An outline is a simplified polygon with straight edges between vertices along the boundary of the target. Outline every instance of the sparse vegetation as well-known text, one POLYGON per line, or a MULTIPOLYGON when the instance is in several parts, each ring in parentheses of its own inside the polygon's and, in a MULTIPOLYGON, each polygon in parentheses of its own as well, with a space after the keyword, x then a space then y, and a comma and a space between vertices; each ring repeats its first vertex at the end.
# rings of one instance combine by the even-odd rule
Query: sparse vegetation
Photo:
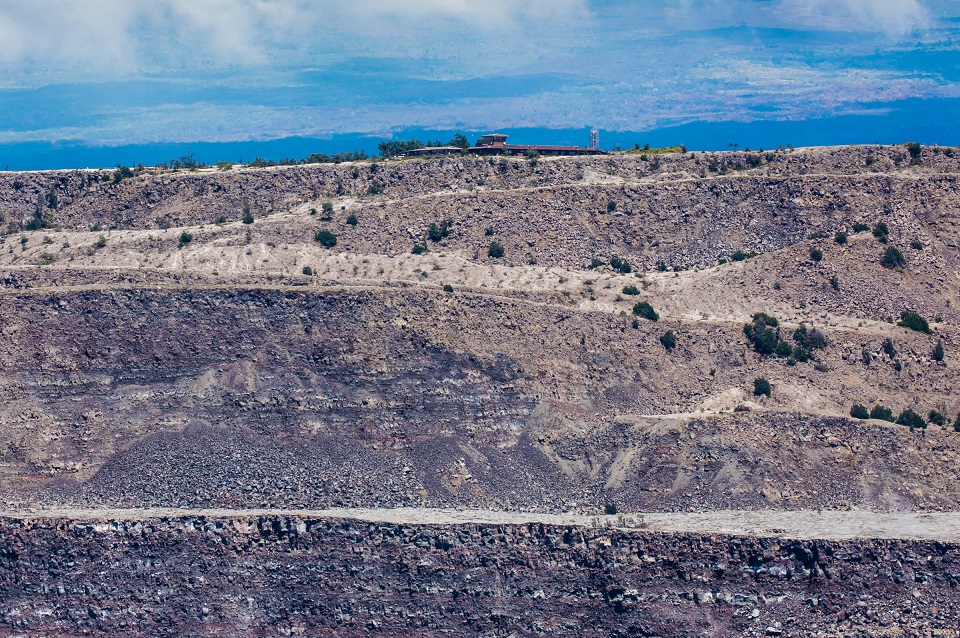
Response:
POLYGON ((923 250, 924 247, 922 243, 918 240, 914 239, 915 240, 912 240, 910 245, 912 249, 917 250, 923 250))
POLYGON ((908 311, 902 311, 900 322, 897 322, 897 326, 906 328, 926 334, 930 334, 930 330, 928 322, 922 316, 917 313, 908 311))
POLYGON ((635 304, 632 310, 633 314, 654 322, 658 321, 659 317, 658 313, 655 310, 647 301, 642 301, 635 304))
POLYGON ((357 214, 352 213, 347 216, 346 220, 345 220, 348 225, 355 226, 358 224, 358 219, 356 215, 357 214))
POLYGON ((870 418, 870 413, 866 407, 860 404, 854 404, 851 409, 850 413, 851 417, 858 419, 866 419, 870 418))
POLYGON ((885 243, 889 240, 889 230, 886 224, 882 221, 876 223, 873 228, 872 233, 880 242, 885 243))
POLYGON ((767 379, 761 377, 754 380, 754 384, 753 392, 754 396, 764 396, 770 397, 772 390, 771 385, 767 379))
POLYGON ((413 246, 411 253, 417 255, 423 254, 427 252, 427 248, 424 244, 418 243, 413 246))
POLYGON ((834 237, 834 242, 840 245, 844 245, 847 243, 848 237, 847 233, 843 231, 837 231, 834 237))
POLYGON ((449 236, 452 221, 448 219, 443 221, 439 225, 436 223, 431 223, 427 233, 428 239, 434 242, 438 242, 449 236))
POLYGON ((676 338, 675 333, 671 330, 667 330, 660 338, 660 342, 664 348, 668 351, 672 351, 676 346, 676 338))
POLYGON ((334 210, 333 204, 328 201, 322 203, 321 208, 323 215, 323 220, 329 221, 332 217, 334 210))
POLYGON ((633 296, 638 295, 640 292, 636 286, 632 285, 627 285, 622 290, 623 294, 633 296))
POLYGON ((926 421, 916 412, 909 408, 905 408, 896 419, 897 424, 906 426, 912 429, 918 428, 923 429, 927 427, 926 421))
POLYGON ((945 353, 942 340, 938 340, 938 341, 933 350, 931 355, 933 359, 938 362, 943 361, 945 353))
POLYGON ((737 250, 731 255, 731 259, 736 262, 740 262, 754 257, 758 254, 752 251, 748 252, 741 250, 737 250))
POLYGON ((315 235, 315 241, 319 242, 324 248, 331 248, 337 244, 337 237, 331 232, 325 229, 318 231, 315 235))
POLYGON ((890 422, 894 422, 895 420, 892 410, 889 408, 880 404, 876 404, 870 411, 869 418, 877 420, 882 420, 890 422))
POLYGON ((943 413, 936 409, 931 409, 928 414, 927 419, 929 423, 943 427, 946 423, 946 417, 943 413))
POLYGON ((882 348, 885 354, 892 359, 895 358, 897 353, 893 342, 891 338, 887 337, 882 343, 882 348))
POLYGON ((617 271, 621 273, 626 274, 632 272, 632 267, 627 261, 622 259, 618 257, 612 257, 609 262, 612 268, 617 271))
POLYGON ((888 246, 881 259, 881 263, 884 267, 892 269, 897 268, 902 268, 906 266, 906 259, 900 250, 892 246, 888 246))
POLYGON ((811 246, 809 252, 810 258, 815 262, 820 262, 823 258, 823 253, 821 249, 815 246, 811 246))
POLYGON ((504 248, 499 242, 494 241, 489 245, 488 250, 488 256, 492 258, 498 259, 503 257, 505 253, 504 248))
POLYGON ((860 222, 858 222, 853 224, 852 228, 855 233, 865 232, 870 230, 870 225, 860 222))

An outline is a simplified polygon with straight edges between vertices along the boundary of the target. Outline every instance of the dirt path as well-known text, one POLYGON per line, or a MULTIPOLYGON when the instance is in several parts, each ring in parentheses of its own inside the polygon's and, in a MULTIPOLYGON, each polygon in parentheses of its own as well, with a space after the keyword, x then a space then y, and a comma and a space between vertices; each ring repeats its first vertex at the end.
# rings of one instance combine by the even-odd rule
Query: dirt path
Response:
POLYGON ((808 539, 840 540, 857 538, 935 540, 960 542, 960 512, 932 513, 901 512, 893 513, 857 511, 755 511, 731 510, 696 513, 631 513, 614 516, 593 516, 570 513, 551 514, 499 511, 407 508, 385 509, 356 509, 338 508, 315 510, 255 509, 219 509, 154 508, 148 509, 62 509, 0 512, 0 517, 22 520, 63 519, 78 521, 131 521, 161 518, 209 517, 214 518, 243 518, 265 516, 291 516, 305 518, 346 519, 384 523, 422 525, 517 524, 539 523, 588 527, 641 528, 647 531, 702 534, 720 534, 808 539))

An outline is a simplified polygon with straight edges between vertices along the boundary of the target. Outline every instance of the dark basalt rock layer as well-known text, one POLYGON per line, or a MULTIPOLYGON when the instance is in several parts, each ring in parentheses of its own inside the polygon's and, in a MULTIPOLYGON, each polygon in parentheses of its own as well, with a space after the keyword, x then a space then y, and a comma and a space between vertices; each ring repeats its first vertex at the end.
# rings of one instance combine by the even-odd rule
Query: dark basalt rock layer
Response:
POLYGON ((543 525, 468 525, 437 527, 264 516, 239 519, 182 518, 139 521, 49 521, 2 520, 0 529, 0 635, 61 636, 273 636, 659 636, 663 637, 948 635, 960 610, 960 546, 933 542, 877 541, 829 542, 719 536, 680 535, 543 525))

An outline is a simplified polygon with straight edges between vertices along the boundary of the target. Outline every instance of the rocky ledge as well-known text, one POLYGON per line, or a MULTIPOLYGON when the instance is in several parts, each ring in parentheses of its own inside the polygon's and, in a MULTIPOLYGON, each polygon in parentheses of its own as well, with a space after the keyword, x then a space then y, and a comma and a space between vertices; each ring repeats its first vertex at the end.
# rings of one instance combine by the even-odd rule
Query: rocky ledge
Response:
POLYGON ((0 529, 0 636, 95 636, 120 633, 126 636, 353 635, 412 636, 805 636, 952 635, 960 617, 960 546, 936 542, 900 541, 814 541, 656 533, 646 531, 542 525, 405 525, 283 516, 224 518, 191 517, 137 521, 3 519, 0 529))

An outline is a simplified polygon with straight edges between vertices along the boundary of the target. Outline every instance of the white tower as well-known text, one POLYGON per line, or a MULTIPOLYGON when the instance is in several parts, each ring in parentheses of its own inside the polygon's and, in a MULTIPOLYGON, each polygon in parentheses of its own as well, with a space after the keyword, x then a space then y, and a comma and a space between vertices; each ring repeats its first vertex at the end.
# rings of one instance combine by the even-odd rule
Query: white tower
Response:
POLYGON ((595 150, 599 150, 599 132, 596 128, 590 131, 590 148, 595 150))

